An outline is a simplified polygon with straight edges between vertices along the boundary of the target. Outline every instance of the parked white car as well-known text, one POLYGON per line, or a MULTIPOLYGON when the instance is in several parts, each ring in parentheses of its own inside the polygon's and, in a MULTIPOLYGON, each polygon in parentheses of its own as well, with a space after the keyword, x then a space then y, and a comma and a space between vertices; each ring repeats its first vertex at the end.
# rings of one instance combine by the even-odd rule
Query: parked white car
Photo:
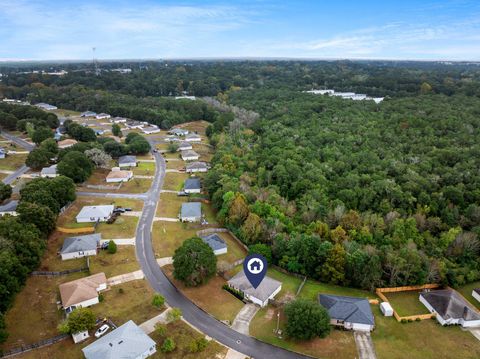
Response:
POLYGON ((105 324, 103 324, 94 334, 96 338, 99 338, 104 334, 110 329, 109 325, 105 324))

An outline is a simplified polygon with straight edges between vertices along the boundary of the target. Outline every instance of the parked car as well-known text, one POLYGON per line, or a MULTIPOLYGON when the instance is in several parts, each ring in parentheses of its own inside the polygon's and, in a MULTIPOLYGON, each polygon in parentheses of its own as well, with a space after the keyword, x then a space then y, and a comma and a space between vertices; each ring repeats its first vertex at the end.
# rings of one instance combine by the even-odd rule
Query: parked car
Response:
POLYGON ((156 149, 154 149, 153 152, 156 153, 159 151, 156 149))
POLYGON ((94 334, 96 338, 99 338, 104 334, 110 329, 109 325, 105 324, 103 324, 94 334))
POLYGON ((184 191, 179 191, 177 194, 177 196, 189 196, 187 195, 189 194, 184 191))
POLYGON ((102 249, 107 249, 109 244, 109 241, 105 241, 107 242, 103 242, 100 247, 102 249))
POLYGON ((120 207, 118 207, 114 209, 113 212, 114 213, 124 213, 125 211, 125 209, 120 207))
POLYGON ((128 212, 133 210, 130 208, 124 208, 124 210, 128 212))

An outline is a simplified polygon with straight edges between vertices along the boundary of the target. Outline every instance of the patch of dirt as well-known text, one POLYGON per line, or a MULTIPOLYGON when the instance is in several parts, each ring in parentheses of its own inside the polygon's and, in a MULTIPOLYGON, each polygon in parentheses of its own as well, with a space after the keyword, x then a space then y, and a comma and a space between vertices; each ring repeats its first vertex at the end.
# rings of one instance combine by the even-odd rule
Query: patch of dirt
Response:
POLYGON ((271 320, 274 317, 275 311, 274 309, 269 308, 266 313, 265 316, 265 317, 267 320, 271 320))

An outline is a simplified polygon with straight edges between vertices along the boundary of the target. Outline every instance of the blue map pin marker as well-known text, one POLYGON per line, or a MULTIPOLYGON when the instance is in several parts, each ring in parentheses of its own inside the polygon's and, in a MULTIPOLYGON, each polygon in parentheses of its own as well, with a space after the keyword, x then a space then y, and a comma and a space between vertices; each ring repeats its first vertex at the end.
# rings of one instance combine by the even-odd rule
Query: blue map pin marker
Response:
POLYGON ((251 284, 255 289, 260 285, 266 274, 267 270, 267 261, 265 257, 259 254, 251 254, 246 257, 243 263, 243 267, 245 275, 251 284))

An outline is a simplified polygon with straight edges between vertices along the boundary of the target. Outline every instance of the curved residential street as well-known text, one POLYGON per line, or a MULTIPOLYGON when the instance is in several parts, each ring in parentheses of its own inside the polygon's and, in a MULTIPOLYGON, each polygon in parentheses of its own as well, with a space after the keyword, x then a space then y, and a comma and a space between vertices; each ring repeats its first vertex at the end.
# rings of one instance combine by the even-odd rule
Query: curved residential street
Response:
POLYGON ((255 339, 249 336, 241 334, 212 317, 194 304, 179 291, 168 279, 162 271, 155 258, 152 245, 151 232, 154 217, 165 174, 166 164, 160 153, 153 153, 156 163, 155 175, 151 189, 147 193, 144 208, 138 224, 136 235, 136 247, 137 257, 144 273, 152 288, 163 295, 171 306, 181 308, 184 319, 208 336, 213 338, 224 345, 255 359, 272 358, 280 359, 293 358, 310 358, 303 355, 291 352, 255 339))
MULTIPOLYGON (((2 136, 7 139, 24 148, 29 151, 33 150, 35 146, 28 142, 16 136, 15 136, 3 131, 1 131, 1 136, 2 136)), ((27 172, 30 168, 25 165, 23 165, 23 166, 17 169, 17 170, 10 174, 1 181, 6 184, 10 184, 16 180, 19 177, 27 172)))

